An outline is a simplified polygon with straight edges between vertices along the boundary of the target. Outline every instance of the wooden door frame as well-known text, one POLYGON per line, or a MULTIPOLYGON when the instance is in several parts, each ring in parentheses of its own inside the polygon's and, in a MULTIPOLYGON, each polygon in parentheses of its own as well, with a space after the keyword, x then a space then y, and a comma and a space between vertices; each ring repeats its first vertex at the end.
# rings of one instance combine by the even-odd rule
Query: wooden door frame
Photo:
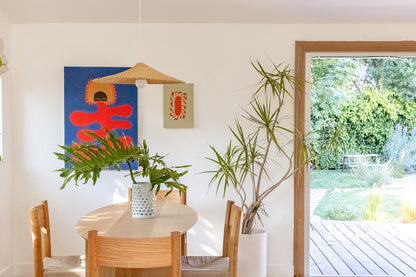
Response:
MULTIPOLYGON (((409 53, 411 52, 416 53, 416 41, 295 41, 295 75, 300 80, 305 80, 306 75, 306 57, 308 53, 383 53, 409 53)), ((309 269, 305 267, 305 224, 310 223, 305 221, 305 213, 308 209, 305 210, 305 169, 297 167, 294 179, 294 267, 294 277, 300 277, 309 276, 309 269)), ((295 137, 294 148, 295 146, 295 165, 298 165, 302 154, 301 148, 302 142, 302 136, 305 132, 305 82, 303 81, 295 88, 295 103, 294 118, 295 128, 301 135, 295 137)))

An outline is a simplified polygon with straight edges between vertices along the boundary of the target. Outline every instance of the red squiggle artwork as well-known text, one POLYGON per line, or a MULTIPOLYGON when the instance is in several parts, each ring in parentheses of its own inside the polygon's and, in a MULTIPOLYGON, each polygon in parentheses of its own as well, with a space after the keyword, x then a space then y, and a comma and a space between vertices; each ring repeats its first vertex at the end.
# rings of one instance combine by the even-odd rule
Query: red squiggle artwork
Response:
POLYGON ((186 114, 187 106, 187 94, 186 92, 178 91, 173 91, 171 92, 170 103, 170 116, 175 120, 184 119, 186 114))
MULTIPOLYGON (((103 137, 107 134, 106 130, 111 131, 118 128, 123 129, 127 129, 132 127, 131 123, 126 120, 113 120, 112 117, 117 116, 126 117, 131 115, 132 111, 132 107, 129 105, 122 105, 117 107, 109 108, 106 104, 101 102, 96 103, 98 111, 93 113, 89 113, 80 111, 75 111, 71 113, 70 118, 70 122, 76 126, 84 127, 89 125, 93 123, 99 123, 102 129, 98 130, 83 129, 77 132, 77 138, 81 141, 87 142, 91 142, 95 140, 95 139, 85 134, 85 131, 90 131, 101 137, 103 137)), ((126 139, 130 144, 132 140, 130 137, 126 137, 126 139)))

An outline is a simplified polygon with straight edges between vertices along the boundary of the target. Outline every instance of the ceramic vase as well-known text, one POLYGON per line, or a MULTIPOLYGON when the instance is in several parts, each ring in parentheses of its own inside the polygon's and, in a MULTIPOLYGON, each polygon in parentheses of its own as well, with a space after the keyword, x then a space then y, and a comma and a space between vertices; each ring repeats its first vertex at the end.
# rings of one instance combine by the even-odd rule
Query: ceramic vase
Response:
POLYGON ((147 181, 137 182, 137 184, 132 184, 132 218, 148 218, 155 217, 156 213, 155 196, 154 191, 151 190, 151 183, 147 181))

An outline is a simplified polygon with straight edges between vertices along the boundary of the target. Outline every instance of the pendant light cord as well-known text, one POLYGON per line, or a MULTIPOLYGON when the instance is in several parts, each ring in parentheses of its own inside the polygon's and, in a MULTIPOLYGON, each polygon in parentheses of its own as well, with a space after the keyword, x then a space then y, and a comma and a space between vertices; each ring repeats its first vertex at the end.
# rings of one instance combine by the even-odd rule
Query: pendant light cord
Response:
POLYGON ((139 25, 138 28, 138 59, 136 60, 140 60, 140 57, 144 57, 143 56, 141 52, 142 48, 141 46, 142 36, 142 0, 138 0, 139 7, 138 20, 139 25))

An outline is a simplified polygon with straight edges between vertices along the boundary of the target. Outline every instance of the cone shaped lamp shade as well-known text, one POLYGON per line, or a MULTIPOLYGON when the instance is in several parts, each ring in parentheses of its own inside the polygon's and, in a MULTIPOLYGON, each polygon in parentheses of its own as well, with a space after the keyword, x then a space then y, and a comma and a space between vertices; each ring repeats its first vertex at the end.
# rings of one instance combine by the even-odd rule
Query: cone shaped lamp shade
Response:
POLYGON ((150 67, 143 63, 137 63, 136 65, 122 72, 112 75, 107 76, 100 78, 94 79, 95 82, 103 83, 122 84, 135 84, 137 80, 146 80, 148 84, 167 84, 186 83, 182 81, 170 76, 164 74, 150 67))

